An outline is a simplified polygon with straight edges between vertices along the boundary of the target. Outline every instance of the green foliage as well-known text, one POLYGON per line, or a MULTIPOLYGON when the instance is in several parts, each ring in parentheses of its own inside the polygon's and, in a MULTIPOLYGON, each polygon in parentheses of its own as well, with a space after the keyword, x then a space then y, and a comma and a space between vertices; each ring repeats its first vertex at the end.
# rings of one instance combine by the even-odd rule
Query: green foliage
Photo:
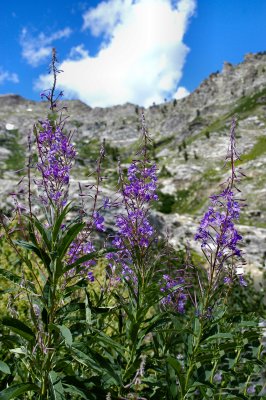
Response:
POLYGON ((171 177, 172 175, 168 169, 167 169, 165 165, 163 165, 160 171, 159 176, 160 178, 164 178, 171 177))
POLYGON ((241 98, 237 107, 230 114, 230 115, 241 114, 245 114, 248 112, 254 111, 254 110, 257 106, 266 104, 266 100, 265 97, 266 93, 266 89, 263 89, 263 90, 253 95, 249 96, 245 96, 241 98))
MULTIPOLYGON (((159 288, 163 273, 173 273, 183 268, 187 261, 185 251, 175 252, 159 241, 149 262, 152 267, 138 283, 140 292, 126 279, 111 285, 108 275, 99 284, 88 285, 83 279, 77 278, 67 284, 62 291, 60 280, 67 269, 78 266, 86 260, 97 257, 96 253, 81 258, 66 268, 63 259, 66 249, 77 234, 82 224, 78 222, 70 222, 68 234, 59 228, 71 210, 70 204, 57 216, 53 227, 47 227, 33 219, 30 235, 32 242, 16 241, 31 257, 31 265, 36 257, 43 266, 48 278, 40 282, 43 289, 25 287, 35 308, 28 309, 29 321, 22 321, 18 318, 3 317, 1 327, 2 341, 0 349, 2 377, 0 381, 2 398, 48 399, 41 391, 48 391, 50 399, 105 399, 109 392, 112 399, 142 397, 149 399, 178 399, 249 398, 247 391, 250 385, 255 385, 257 396, 263 387, 259 379, 263 369, 263 355, 260 339, 259 318, 265 318, 265 311, 261 302, 263 293, 254 291, 252 278, 248 278, 249 288, 232 287, 227 296, 217 295, 217 303, 210 318, 195 315, 195 308, 192 302, 187 303, 186 314, 178 314, 174 308, 163 309, 160 302, 163 295, 159 288), (41 320, 36 319, 35 307, 39 308, 41 320)), ((201 292, 197 282, 200 275, 201 284, 205 286, 207 281, 204 269, 199 269, 200 260, 192 254, 190 262, 193 267, 190 272, 192 286, 197 298, 201 299, 201 292)), ((21 277, 3 268, 1 276, 16 285, 20 282, 21 277)), ((98 256, 104 255, 104 250, 98 256)))
POLYGON ((3 131, 0 136, 0 146, 2 146, 6 148, 10 151, 10 154, 7 159, 5 163, 5 168, 3 169, 10 171, 18 171, 24 168, 25 166, 25 147, 20 144, 19 139, 19 131, 16 129, 3 133, 3 131))
POLYGON ((72 125, 73 125, 77 128, 80 128, 83 124, 83 122, 77 120, 73 120, 71 121, 72 125))
POLYGON ((120 153, 119 148, 111 146, 110 143, 106 142, 105 147, 106 156, 107 158, 112 160, 113 162, 117 162, 120 157, 120 153))
POLYGON ((175 196, 167 193, 164 193, 160 191, 158 191, 158 202, 154 203, 154 207, 159 211, 166 214, 169 214, 173 212, 173 206, 175 205, 176 201, 176 200, 175 196))
POLYGON ((100 148, 100 141, 97 139, 92 139, 87 143, 82 142, 84 141, 79 141, 76 146, 77 154, 76 162, 82 166, 90 167, 94 166, 95 162, 95 161, 98 157, 100 148))
POLYGON ((265 154, 266 152, 266 140, 265 136, 262 136, 258 138, 255 144, 250 151, 242 156, 240 161, 238 161, 238 164, 244 163, 255 159, 265 154))
POLYGON ((220 178, 220 174, 214 169, 207 169, 201 176, 197 181, 192 182, 188 188, 179 190, 174 194, 169 194, 158 191, 159 202, 154 203, 153 207, 159 211, 166 214, 173 213, 173 212, 182 213, 194 214, 203 207, 208 198, 207 191, 211 182, 214 183, 219 182, 220 178))

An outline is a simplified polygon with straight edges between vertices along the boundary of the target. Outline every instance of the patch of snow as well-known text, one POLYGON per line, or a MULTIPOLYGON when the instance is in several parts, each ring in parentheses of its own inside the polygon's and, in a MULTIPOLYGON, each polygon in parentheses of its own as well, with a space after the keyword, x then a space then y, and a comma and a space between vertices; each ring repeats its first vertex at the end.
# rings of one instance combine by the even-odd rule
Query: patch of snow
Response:
POLYGON ((7 131, 8 130, 14 130, 15 129, 15 125, 14 125, 10 123, 6 123, 6 127, 5 125, 7 131))

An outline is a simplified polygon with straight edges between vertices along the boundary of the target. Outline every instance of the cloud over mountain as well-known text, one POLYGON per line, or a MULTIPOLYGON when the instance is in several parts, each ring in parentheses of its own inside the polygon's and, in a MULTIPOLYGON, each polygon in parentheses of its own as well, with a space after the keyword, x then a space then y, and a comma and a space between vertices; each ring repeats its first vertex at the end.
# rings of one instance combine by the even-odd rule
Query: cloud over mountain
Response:
MULTIPOLYGON (((58 81, 60 89, 64 90, 67 97, 76 97, 92 106, 107 106, 129 102, 147 106, 154 102, 158 103, 163 101, 165 97, 172 98, 179 92, 178 83, 182 75, 182 70, 189 50, 183 40, 190 18, 193 14, 196 6, 195 0, 180 0, 174 2, 170 0, 110 0, 99 3, 97 7, 87 10, 83 15, 83 31, 89 30, 91 34, 101 39, 101 45, 96 55, 90 56, 85 43, 77 45, 70 53, 69 57, 62 62, 60 66, 64 73, 60 75, 58 81)), ((50 77, 46 75, 41 75, 35 85, 37 89, 47 88, 50 84, 50 77)), ((186 89, 183 89, 182 94, 186 94, 186 89)))

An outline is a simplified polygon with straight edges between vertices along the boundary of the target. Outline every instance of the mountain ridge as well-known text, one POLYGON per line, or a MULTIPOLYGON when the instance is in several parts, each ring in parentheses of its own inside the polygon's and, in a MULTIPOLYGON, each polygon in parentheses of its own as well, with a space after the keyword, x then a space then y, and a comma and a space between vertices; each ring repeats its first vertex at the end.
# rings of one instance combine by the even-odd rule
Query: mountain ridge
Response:
MULTIPOLYGON (((266 178, 263 170, 266 164, 266 52, 247 54, 242 63, 235 65, 225 62, 221 72, 213 73, 201 83, 197 89, 185 98, 152 106, 144 110, 148 129, 153 140, 152 155, 158 165, 159 179, 159 201, 154 212, 161 231, 168 231, 170 240, 176 245, 192 239, 200 217, 208 205, 208 196, 220 189, 218 185, 226 179, 226 171, 223 167, 228 144, 231 119, 233 115, 238 114, 237 142, 243 157, 242 166, 245 170, 248 178, 242 182, 241 190, 249 205, 243 213, 240 222, 241 228, 245 234, 249 265, 263 265, 266 257, 266 207, 265 202, 266 178)), ((129 103, 106 108, 93 108, 78 100, 63 100, 60 107, 67 107, 70 116, 66 121, 66 128, 74 132, 77 149, 79 153, 73 176, 74 186, 78 180, 85 181, 92 168, 101 141, 105 139, 108 148, 107 157, 107 166, 110 182, 115 182, 116 161, 120 157, 125 168, 136 152, 139 137, 141 107, 129 103)), ((25 151, 27 144, 27 136, 32 130, 33 123, 44 118, 49 110, 47 103, 28 100, 18 95, 0 95, 0 183, 2 188, 0 198, 0 209, 10 209, 12 202, 8 195, 21 175, 10 171, 22 169, 25 164, 25 151)), ((109 192, 109 186, 104 189, 109 192)), ((198 245, 193 244, 196 250, 198 245)))

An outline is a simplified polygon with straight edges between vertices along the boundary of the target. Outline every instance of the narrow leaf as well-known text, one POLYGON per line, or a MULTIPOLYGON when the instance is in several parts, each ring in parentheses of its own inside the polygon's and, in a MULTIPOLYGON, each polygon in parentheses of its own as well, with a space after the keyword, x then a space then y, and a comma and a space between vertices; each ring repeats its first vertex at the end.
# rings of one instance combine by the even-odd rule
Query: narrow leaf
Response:
POLYGON ((182 367, 180 363, 177 359, 172 357, 168 357, 167 359, 168 365, 169 363, 174 370, 175 370, 180 386, 182 393, 183 391, 185 386, 185 382, 184 373, 182 367))
POLYGON ((24 248, 35 253, 42 261, 46 267, 49 272, 50 272, 50 268, 49 268, 51 260, 48 254, 42 249, 38 247, 32 243, 24 241, 18 240, 19 241, 15 241, 15 243, 24 248))
POLYGON ((70 347, 72 346, 73 340, 71 332, 65 325, 56 325, 59 329, 61 333, 61 334, 64 338, 66 345, 70 347))
POLYGON ((51 246, 50 233, 42 223, 34 216, 32 218, 29 216, 27 217, 31 220, 29 221, 32 222, 41 235, 41 236, 49 251, 51 250, 51 246))
POLYGON ((114 249, 112 248, 105 248, 107 249, 102 249, 98 251, 93 252, 85 255, 81 257, 73 263, 69 265, 67 265, 63 272, 65 273, 74 268, 82 264, 83 263, 92 259, 97 259, 103 256, 108 253, 109 253, 114 249))
POLYGON ((114 380, 115 384, 120 386, 122 383, 121 378, 115 371, 108 360, 102 356, 98 353, 90 349, 91 350, 88 349, 91 354, 90 355, 86 354, 78 349, 74 347, 74 344, 72 347, 73 354, 74 352, 73 357, 82 364, 87 366, 91 368, 97 372, 101 374, 104 372, 106 373, 114 380))
POLYGON ((2 321, 3 325, 7 326, 8 328, 22 337, 28 341, 31 341, 35 339, 35 336, 32 330, 26 325, 22 322, 17 319, 8 317, 4 317, 2 321))
POLYGON ((61 380, 58 376, 55 371, 51 371, 49 374, 50 385, 51 389, 52 399, 55 400, 65 400, 64 391, 61 380))
POLYGON ((69 394, 77 396, 78 394, 78 399, 83 399, 87 400, 88 398, 81 390, 72 385, 64 385, 65 389, 64 389, 66 393, 71 393, 69 394))
MULTIPOLYGON (((21 287, 21 285, 23 281, 22 277, 19 276, 12 273, 12 272, 5 269, 0 268, 0 275, 12 282, 16 285, 21 287)), ((25 287, 26 290, 31 289, 29 290, 36 294, 36 290, 34 286, 29 282, 27 282, 27 287, 25 287)))
POLYGON ((39 387, 34 384, 29 382, 30 383, 22 383, 16 384, 8 388, 1 391, 0 396, 0 400, 10 400, 14 398, 18 397, 22 394, 29 391, 39 392, 39 387))
POLYGON ((230 333, 218 333, 216 334, 215 334, 205 339, 205 342, 208 342, 219 339, 233 339, 233 335, 230 333))
POLYGON ((58 254, 61 260, 67 251, 70 245, 75 239, 81 230, 85 227, 85 223, 77 222, 79 223, 74 224, 66 233, 62 239, 60 245, 58 249, 58 254))
POLYGON ((0 371, 1 371, 6 374, 11 374, 10 368, 9 367, 4 361, 0 361, 0 371))
POLYGON ((61 214, 60 214, 55 222, 52 234, 53 243, 54 242, 56 241, 62 225, 63 221, 65 217, 69 211, 70 209, 71 203, 70 203, 66 205, 61 214))

